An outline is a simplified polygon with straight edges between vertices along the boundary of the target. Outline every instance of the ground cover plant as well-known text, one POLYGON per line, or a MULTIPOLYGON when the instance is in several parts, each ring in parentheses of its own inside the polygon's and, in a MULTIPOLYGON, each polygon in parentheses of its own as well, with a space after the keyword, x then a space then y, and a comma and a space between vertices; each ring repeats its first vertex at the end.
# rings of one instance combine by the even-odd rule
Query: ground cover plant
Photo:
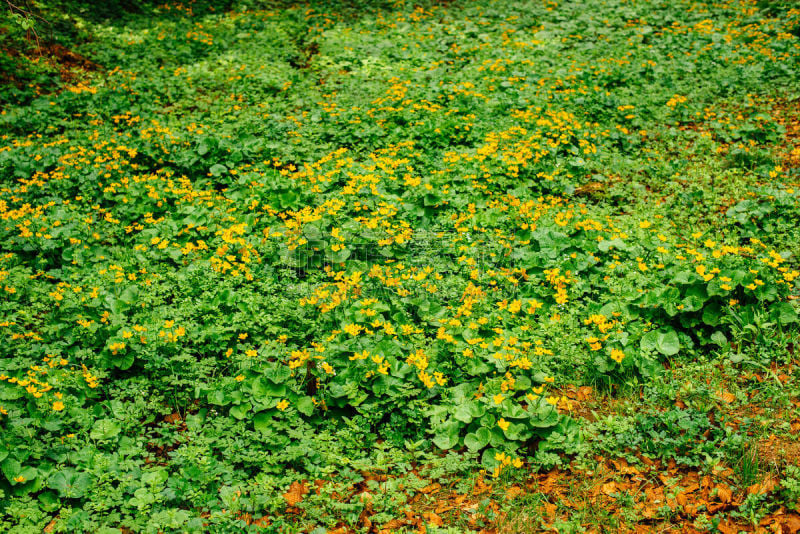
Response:
POLYGON ((799 531, 800 527, 800 363, 797 356, 800 219, 800 10, 790 2, 656 0, 384 2, 192 2, 95 5, 67 0, 9 9, 0 23, 0 308, 0 530, 11 532, 278 532, 799 531))

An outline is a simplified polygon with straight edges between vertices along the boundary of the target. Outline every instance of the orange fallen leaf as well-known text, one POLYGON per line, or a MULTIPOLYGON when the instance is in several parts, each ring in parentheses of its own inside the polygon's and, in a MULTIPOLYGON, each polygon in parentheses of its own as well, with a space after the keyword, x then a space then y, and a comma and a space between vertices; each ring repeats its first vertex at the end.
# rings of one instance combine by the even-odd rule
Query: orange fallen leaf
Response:
POLYGON ((507 500, 512 500, 516 498, 518 496, 523 493, 523 491, 520 487, 515 485, 515 486, 510 487, 506 492, 506 496, 505 494, 507 500))
POLYGON ((733 496, 732 491, 727 485, 721 484, 717 486, 717 497, 720 502, 725 503, 730 503, 733 496))
POLYGON ((717 390, 716 393, 717 398, 727 404, 732 403, 735 399, 735 395, 726 390, 717 390))
POLYGON ((771 475, 767 475, 760 483, 756 483, 748 487, 748 494, 765 494, 770 492, 777 486, 777 482, 775 480, 771 475))
POLYGON ((616 492, 616 482, 612 481, 604 484, 603 484, 601 488, 601 492, 606 495, 610 495, 616 492))
POLYGON ((739 527, 732 523, 731 524, 729 519, 724 522, 721 522, 717 527, 719 531, 723 534, 738 534, 739 530, 739 527))
POLYGON ((181 420, 181 416, 179 412, 175 412, 173 413, 168 415, 164 417, 164 421, 167 423, 171 424, 177 422, 181 420))
POLYGON ((384 532, 389 533, 393 532, 399 529, 405 525, 405 521, 398 519, 393 519, 388 522, 382 526, 380 532, 384 532))
POLYGON ((434 511, 437 514, 441 514, 453 509, 454 507, 449 500, 438 502, 436 507, 434 511))
POLYGON ((308 490, 305 484, 296 481, 291 484, 288 492, 282 495, 290 506, 295 506, 302 501, 305 494, 308 490))
POLYGON ((549 518, 554 518, 556 514, 557 508, 555 504, 547 502, 548 503, 544 503, 545 515, 549 518))
POLYGON ((419 493, 427 494, 432 493, 440 489, 441 485, 439 483, 435 483, 424 487, 417 491, 421 492, 419 493))
POLYGON ((271 523, 270 519, 266 516, 263 516, 259 518, 254 520, 253 523, 254 525, 259 526, 265 527, 270 525, 271 523))
POLYGON ((359 518, 360 526, 370 531, 372 527, 372 522, 368 515, 367 514, 367 510, 364 510, 359 518))
POLYGON ((648 466, 651 466, 656 465, 656 461, 644 455, 640 457, 641 461, 648 466))
POLYGON ((443 521, 439 515, 435 513, 431 512, 426 512, 422 514, 422 515, 426 522, 434 526, 439 527, 443 526, 443 521))
POLYGON ((545 478, 541 483, 541 493, 550 493, 552 490, 554 485, 559 478, 559 474, 557 470, 552 470, 547 474, 545 478))
POLYGON ((781 518, 780 523, 781 531, 782 533, 795 534, 800 532, 800 516, 795 514, 781 518))

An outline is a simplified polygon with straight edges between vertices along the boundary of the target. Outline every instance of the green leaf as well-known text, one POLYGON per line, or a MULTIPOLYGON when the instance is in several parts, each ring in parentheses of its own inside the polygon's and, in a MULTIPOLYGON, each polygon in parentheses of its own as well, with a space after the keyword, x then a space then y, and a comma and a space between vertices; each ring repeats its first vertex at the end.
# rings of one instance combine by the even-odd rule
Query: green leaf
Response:
POLYGON ((241 420, 245 418, 252 407, 249 402, 245 402, 234 406, 230 408, 230 413, 235 419, 241 420))
POLYGON ((528 422, 529 425, 536 428, 548 428, 556 425, 559 420, 559 416, 557 410, 551 405, 545 401, 540 399, 538 403, 533 403, 528 406, 529 417, 528 422))
POLYGON ((208 393, 207 398, 208 402, 214 405, 223 406, 229 403, 229 401, 226 397, 224 392, 220 390, 215 390, 208 393))
POLYGON ((303 227, 303 233, 309 241, 319 241, 322 237, 322 232, 317 224, 306 223, 303 227))
POLYGON ((509 439, 519 441, 523 441, 531 437, 532 433, 525 424, 519 423, 510 423, 506 430, 504 430, 504 435, 509 439))
POLYGON ((723 312, 718 301, 711 301, 703 307, 702 318, 703 323, 709 326, 715 326, 719 325, 723 316, 723 312))
POLYGON ((218 177, 227 172, 227 170, 228 170, 226 166, 221 164, 216 164, 211 167, 209 171, 214 177, 218 177))
POLYGON ((438 195, 431 193, 426 193, 423 199, 423 206, 430 207, 438 205, 441 201, 441 199, 438 195))
POLYGON ((603 240, 598 243, 598 250, 602 252, 606 252, 613 248, 621 250, 628 250, 629 246, 623 241, 619 238, 616 238, 612 240, 603 240))
POLYGON ((487 446, 489 442, 490 434, 489 430, 483 427, 476 429, 476 432, 467 434, 464 439, 464 444, 470 451, 475 452, 487 446))
POLYGON ((263 432, 269 432, 274 422, 272 414, 270 411, 264 411, 256 414, 253 418, 254 427, 256 431, 263 432))
POLYGON ((648 357, 642 357, 636 362, 636 366, 643 377, 650 379, 658 376, 663 373, 664 369, 663 365, 656 359, 648 357))
POLYGON ((153 486, 160 486, 164 484, 167 480, 169 475, 167 469, 161 468, 151 470, 143 473, 141 478, 142 482, 146 485, 153 486))
POLYGON ((680 342, 677 333, 671 329, 667 331, 659 331, 656 340, 656 349, 662 354, 666 356, 671 356, 677 354, 680 350, 680 342))
POLYGON ((270 366, 264 373, 264 375, 276 384, 281 384, 285 382, 291 378, 291 370, 285 365, 278 363, 273 362, 270 366))
POLYGON ((133 364, 135 360, 134 354, 129 351, 128 352, 114 356, 114 365, 121 370, 126 370, 130 368, 133 364))
POLYGON ((514 403, 504 403, 501 409, 501 413, 502 417, 511 419, 512 418, 519 419, 528 417, 528 413, 518 404, 514 403))
POLYGON ((482 416, 485 411, 484 405, 476 401, 471 401, 458 405, 452 415, 458 420, 464 423, 469 423, 474 419, 482 416))
POLYGON ((462 425, 459 422, 451 420, 440 427, 437 431, 433 439, 435 445, 444 450, 448 450, 453 448, 459 443, 459 431, 462 425))
POLYGON ((307 396, 304 396, 299 398, 295 404, 295 406, 300 413, 308 416, 312 415, 315 407, 311 397, 307 396))
POLYGON ((723 332, 719 331, 714 331, 710 337, 711 341, 720 346, 725 346, 728 342, 726 337, 723 332))
POLYGON ((88 473, 84 472, 77 473, 71 469, 66 469, 52 474, 48 480, 48 487, 58 491, 60 497, 73 498, 78 498, 83 496, 89 487, 91 482, 91 478, 88 473))
POLYGON ((488 449, 484 450, 481 457, 481 464, 488 469, 492 469, 496 468, 500 464, 496 458, 497 453, 503 452, 493 447, 488 449))
POLYGON ((351 256, 351 252, 348 248, 344 248, 337 251, 328 250, 327 257, 331 262, 338 263, 343 263, 351 256))
POLYGON ((117 422, 110 419, 101 419, 95 422, 90 433, 90 437, 95 440, 105 440, 110 439, 116 436, 120 433, 121 429, 120 425, 117 422))
POLYGON ((203 137, 198 143, 196 151, 198 155, 202 156, 215 149, 218 145, 218 140, 215 138, 207 137, 203 137))
POLYGON ((16 483, 12 480, 19 475, 22 469, 20 462, 13 458, 6 458, 0 465, 0 469, 9 481, 13 484, 16 483))
POLYGON ((252 387, 252 391, 254 398, 260 400, 269 397, 284 397, 286 394, 286 386, 283 384, 276 384, 271 380, 262 376, 254 381, 252 387))
POLYGON ((473 357, 468 360, 465 365, 465 371, 472 376, 480 376, 490 372, 491 368, 486 362, 481 359, 477 357, 473 357))
POLYGON ((642 338, 640 344, 643 351, 650 351, 654 350, 666 356, 671 356, 677 354, 680 349, 680 342, 677 333, 672 328, 664 328, 646 333, 642 338))
POLYGON ((798 314, 790 302, 780 302, 773 305, 770 309, 770 315, 772 319, 781 323, 783 325, 798 322, 798 314))

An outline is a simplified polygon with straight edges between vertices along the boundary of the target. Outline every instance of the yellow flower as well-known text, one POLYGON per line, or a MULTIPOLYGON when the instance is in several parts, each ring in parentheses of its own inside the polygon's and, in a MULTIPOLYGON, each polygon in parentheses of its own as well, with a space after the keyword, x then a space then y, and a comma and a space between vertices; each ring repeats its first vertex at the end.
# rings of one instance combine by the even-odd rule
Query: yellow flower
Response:
POLYGON ((610 356, 612 360, 616 361, 617 363, 621 363, 621 362, 625 356, 624 352, 618 349, 612 349, 611 352, 610 356))
POLYGON ((365 351, 354 353, 352 357, 351 355, 348 359, 352 361, 355 360, 363 360, 368 359, 369 355, 368 351, 364 350, 365 351))
POLYGON ((22 483, 26 480, 24 476, 20 475, 17 476, 12 480, 16 483, 22 483))
POLYGON ((504 431, 505 431, 509 428, 510 424, 511 423, 505 420, 506 419, 501 418, 498 422, 498 426, 504 431))
POLYGON ((493 400, 495 404, 499 404, 504 400, 504 396, 501 394, 496 394, 498 395, 494 395, 493 400))
POLYGON ((245 379, 244 375, 239 374, 241 375, 236 376, 235 379, 237 382, 241 382, 242 381, 245 379))
POLYGON ((360 325, 354 324, 348 324, 344 326, 344 331, 354 337, 357 336, 361 332, 362 328, 360 325))
POLYGON ((64 409, 64 406, 63 402, 59 401, 57 401, 53 403, 52 408, 55 411, 60 411, 64 409))
POLYGON ((521 458, 517 458, 513 461, 512 465, 516 468, 518 469, 522 467, 523 465, 523 460, 522 462, 521 458))
POLYGON ((289 406, 289 402, 285 399, 279 402, 276 407, 280 410, 283 411, 289 406))

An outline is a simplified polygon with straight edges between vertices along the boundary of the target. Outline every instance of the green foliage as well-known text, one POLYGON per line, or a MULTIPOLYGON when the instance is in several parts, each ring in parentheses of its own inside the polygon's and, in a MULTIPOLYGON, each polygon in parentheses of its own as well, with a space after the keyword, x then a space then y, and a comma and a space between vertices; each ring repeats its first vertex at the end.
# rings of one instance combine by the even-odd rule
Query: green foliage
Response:
MULTIPOLYGON (((694 9, 660 2, 517 3, 501 1, 288 4, 283 2, 89 3, 72 1, 37 4, 37 13, 54 25, 50 41, 89 58, 96 69, 61 53, 37 60, 23 19, 0 21, 0 95, 0 331, 7 354, 0 369, 0 531, 41 531, 49 522, 63 532, 240 531, 261 519, 277 532, 358 527, 368 507, 376 523, 390 521, 429 480, 486 471, 487 476, 513 478, 526 469, 564 468, 575 455, 640 453, 694 467, 729 461, 743 443, 741 434, 709 417, 710 396, 671 381, 671 369, 720 356, 737 365, 767 369, 796 331, 800 200, 778 151, 788 130, 773 106, 795 82, 799 55, 796 13, 779 2, 767 2, 758 13, 745 1, 694 9), (589 422, 574 413, 565 386, 598 386, 611 396, 646 388, 655 394, 638 414, 589 422), (287 516, 287 490, 300 482, 316 484, 287 516), (353 488, 379 495, 368 506, 353 488), (672 406, 679 393, 688 399, 683 410, 672 406)), ((742 479, 751 480, 758 468, 741 465, 742 479)))

